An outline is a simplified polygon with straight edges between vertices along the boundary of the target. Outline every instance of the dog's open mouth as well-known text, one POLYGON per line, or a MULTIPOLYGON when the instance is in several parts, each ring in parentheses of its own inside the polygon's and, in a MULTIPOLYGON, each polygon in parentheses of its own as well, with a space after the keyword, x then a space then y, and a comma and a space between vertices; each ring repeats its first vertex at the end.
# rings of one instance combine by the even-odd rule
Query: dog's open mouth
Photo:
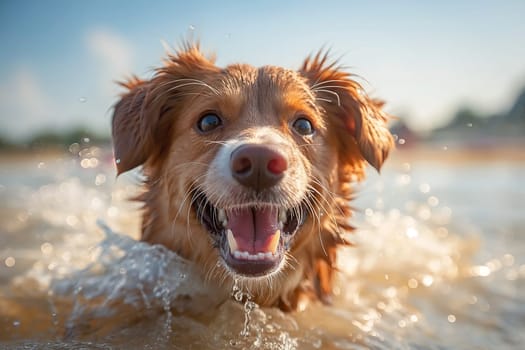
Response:
POLYGON ((256 277, 269 274, 277 270, 283 261, 286 251, 289 250, 292 239, 297 230, 305 221, 307 212, 302 205, 290 209, 280 208, 274 205, 266 204, 261 204, 246 206, 236 206, 223 209, 213 206, 208 200, 203 192, 197 191, 193 199, 194 207, 200 221, 210 233, 226 265, 235 273, 248 277, 256 277))

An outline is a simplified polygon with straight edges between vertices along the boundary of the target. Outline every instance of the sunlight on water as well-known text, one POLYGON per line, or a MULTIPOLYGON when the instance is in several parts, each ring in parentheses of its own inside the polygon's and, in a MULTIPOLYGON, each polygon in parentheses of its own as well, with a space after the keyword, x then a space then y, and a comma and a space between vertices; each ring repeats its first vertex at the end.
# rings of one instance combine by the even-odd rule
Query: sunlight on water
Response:
POLYGON ((0 276, 0 345, 57 348, 71 347, 182 348, 214 349, 221 348, 254 349, 424 349, 519 348, 525 338, 518 330, 524 327, 525 243, 523 238, 522 195, 515 187, 524 172, 521 166, 491 173, 495 190, 473 188, 469 179, 479 170, 468 168, 438 168, 403 162, 399 169, 388 169, 380 176, 374 175, 358 190, 357 211, 351 223, 359 229, 347 238, 356 246, 341 250, 337 263, 339 269, 332 306, 312 304, 302 312, 286 314, 276 309, 260 308, 236 282, 227 301, 198 278, 197 268, 167 249, 137 241, 139 223, 137 205, 126 201, 129 196, 137 193, 140 176, 131 174, 116 182, 111 158, 104 150, 89 146, 88 140, 69 147, 75 156, 18 163, 0 172, 1 219, 0 276), (496 214, 508 220, 488 219, 482 206, 477 206, 469 196, 481 195, 491 199, 503 192, 510 198, 496 214), (513 183, 508 171, 517 173, 513 183))

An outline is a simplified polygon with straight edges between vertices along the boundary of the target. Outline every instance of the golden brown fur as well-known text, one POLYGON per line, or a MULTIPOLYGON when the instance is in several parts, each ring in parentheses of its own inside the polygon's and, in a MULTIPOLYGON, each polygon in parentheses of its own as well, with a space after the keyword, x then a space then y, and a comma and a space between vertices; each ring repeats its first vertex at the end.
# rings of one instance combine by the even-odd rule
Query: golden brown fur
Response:
POLYGON ((349 224, 352 183, 363 178, 367 161, 378 170, 393 144, 392 138, 385 125, 388 117, 381 109, 382 103, 369 98, 351 76, 321 54, 307 59, 298 71, 269 66, 259 68, 238 64, 222 68, 215 66, 213 58, 204 57, 197 45, 188 44, 178 53, 169 55, 151 80, 132 79, 123 85, 129 90, 116 105, 113 120, 114 149, 119 174, 142 164, 147 179, 145 184, 142 240, 155 244, 162 244, 195 263, 209 282, 213 294, 220 290, 226 297, 231 289, 234 275, 225 268, 208 232, 199 221, 192 205, 192 192, 196 187, 205 188, 215 205, 232 205, 231 201, 242 201, 242 188, 233 186, 231 198, 220 192, 223 183, 211 181, 209 169, 224 142, 233 137, 255 140, 258 128, 269 128, 284 141, 289 166, 286 177, 275 191, 276 198, 295 203, 300 199, 292 197, 308 191, 308 218, 295 235, 292 246, 286 253, 286 263, 276 272, 266 277, 244 278, 242 282, 259 304, 294 310, 305 297, 329 301, 337 247, 345 244, 344 233, 352 229, 349 224), (214 133, 203 135, 196 132, 195 124, 205 111, 217 111, 225 118, 225 126, 214 133), (310 138, 300 137, 291 130, 290 123, 297 114, 307 115, 317 132, 310 138))

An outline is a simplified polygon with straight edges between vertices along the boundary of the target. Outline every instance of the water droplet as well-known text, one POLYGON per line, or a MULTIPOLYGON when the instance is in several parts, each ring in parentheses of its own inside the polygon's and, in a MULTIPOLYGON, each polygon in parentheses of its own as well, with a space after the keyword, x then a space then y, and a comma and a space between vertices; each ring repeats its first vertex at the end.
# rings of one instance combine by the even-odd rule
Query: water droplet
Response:
POLYGON ((471 123, 467 123, 466 126, 470 128, 474 125, 471 123))
POLYGON ((416 323, 414 322, 418 322, 418 316, 414 314, 410 315, 410 321, 416 323))
POLYGON ((88 100, 84 97, 80 97, 79 100, 80 103, 84 103, 88 100))
POLYGON ((488 266, 483 265, 479 265, 477 266, 473 266, 471 269, 471 275, 480 277, 484 277, 489 276, 491 272, 488 266))
POLYGON ((89 167, 90 167, 90 163, 88 158, 83 158, 85 159, 82 159, 80 163, 81 167, 85 169, 89 167))
POLYGON ((73 154, 78 154, 78 153, 80 150, 80 145, 77 143, 72 143, 69 147, 69 152, 73 154))
POLYGON ((78 219, 77 217, 72 215, 69 215, 66 217, 66 221, 67 225, 72 226, 72 227, 78 224, 78 219))
POLYGON ((397 178, 397 184, 401 186, 410 184, 411 180, 411 177, 405 173, 397 178))
POLYGON ((502 268, 502 262, 498 259, 492 259, 489 261, 484 265, 488 267, 490 271, 496 271, 502 268))
POLYGON ((430 219, 432 215, 431 211, 428 207, 424 206, 423 206, 419 208, 417 214, 420 219, 424 220, 428 220, 430 219))
POLYGON ((90 168, 94 168, 98 166, 99 162, 97 158, 93 157, 89 159, 89 166, 90 168))
POLYGON ((11 256, 10 256, 6 258, 4 262, 7 267, 11 267, 15 266, 16 262, 15 258, 11 256))
POLYGON ((48 256, 52 254, 53 250, 53 246, 51 243, 47 242, 46 242, 42 244, 40 248, 42 253, 44 256, 48 256))
POLYGON ((194 31, 195 30, 195 26, 190 24, 188 28, 189 28, 190 31, 194 31))
POLYGON ((413 289, 417 288, 419 284, 417 280, 413 278, 411 278, 410 280, 409 278, 408 284, 409 288, 413 289))
POLYGON ((450 313, 447 317, 448 322, 453 323, 457 320, 456 319, 455 315, 451 314, 450 313))
POLYGON ((117 216, 119 211, 117 207, 112 206, 108 208, 107 213, 109 217, 115 217, 117 216))
POLYGON ((444 146, 442 147, 443 151, 447 151, 448 150, 448 146, 444 146))
POLYGON ((430 185, 425 183, 419 186, 419 190, 423 193, 427 193, 430 192, 430 185))
POLYGON ((120 158, 116 159, 115 162, 116 164, 120 164, 121 160, 120 158))
POLYGON ((20 326, 21 322, 17 320, 16 320, 14 321, 13 322, 13 326, 16 327, 20 326))
POLYGON ((238 292, 234 293, 234 299, 239 302, 241 302, 243 298, 243 294, 242 291, 236 291, 238 292))
POLYGON ((408 238, 414 238, 418 237, 419 233, 415 228, 411 227, 409 227, 406 231, 405 233, 408 238))
POLYGON ((95 185, 98 186, 99 186, 105 183, 106 182, 106 178, 105 174, 101 174, 97 174, 97 175, 95 179, 95 185))
POLYGON ((422 282, 424 286, 428 287, 432 285, 434 281, 434 279, 433 277, 429 275, 425 275, 422 279, 422 282))
POLYGON ((398 322, 398 326, 401 328, 405 328, 406 326, 406 322, 405 320, 401 320, 398 322))
POLYGON ((406 142, 406 140, 402 138, 401 137, 398 141, 398 142, 400 145, 404 145, 406 142))
POLYGON ((430 206, 435 207, 439 204, 439 200, 438 198, 434 196, 430 196, 427 201, 427 202, 430 206))

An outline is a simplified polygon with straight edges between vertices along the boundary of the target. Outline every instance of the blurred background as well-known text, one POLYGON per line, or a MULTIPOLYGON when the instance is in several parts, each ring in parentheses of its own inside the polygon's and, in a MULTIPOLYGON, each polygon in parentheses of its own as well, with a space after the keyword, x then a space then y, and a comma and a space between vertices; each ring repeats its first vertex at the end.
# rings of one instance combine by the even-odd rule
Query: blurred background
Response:
POLYGON ((152 76, 152 68, 159 66, 165 50, 161 41, 174 48, 187 37, 199 38, 205 51, 217 53, 219 66, 234 62, 247 62, 257 66, 271 64, 294 68, 299 67, 305 57, 323 47, 331 49, 333 56, 355 73, 365 79, 363 83, 370 94, 385 99, 390 112, 402 119, 396 130, 410 135, 410 141, 441 138, 483 145, 523 139, 525 84, 525 46, 521 43, 525 33, 523 1, 495 1, 422 3, 417 1, 381 2, 329 1, 321 4, 315 1, 214 2, 210 1, 181 2, 107 1, 74 2, 53 0, 49 2, 31 1, 3 1, 0 5, 0 35, 4 48, 0 54, 0 133, 3 147, 33 145, 75 140, 81 130, 102 140, 108 138, 111 112, 119 91, 115 82, 133 74, 146 78, 152 76))
POLYGON ((324 47, 354 74, 370 95, 386 100, 386 110, 397 117, 390 126, 398 144, 380 176, 373 172, 359 190, 354 219, 356 248, 342 255, 342 281, 333 308, 315 308, 302 314, 283 315, 268 309, 252 318, 255 337, 237 338, 242 310, 226 303, 214 319, 192 320, 171 316, 151 318, 128 327, 125 317, 105 322, 105 313, 90 314, 90 326, 74 327, 77 338, 116 346, 134 343, 136 347, 199 344, 200 348, 258 348, 263 342, 268 348, 393 349, 452 349, 521 348, 525 339, 520 330, 525 329, 525 186, 525 1, 511 1, 163 1, 50 1, 4 0, 0 2, 0 239, 0 343, 12 347, 54 345, 66 349, 71 343, 63 339, 64 327, 85 319, 86 308, 79 308, 76 297, 84 291, 83 300, 123 297, 136 292, 137 285, 156 283, 155 292, 139 290, 149 310, 161 290, 177 296, 175 285, 141 280, 170 256, 164 252, 150 255, 147 247, 102 233, 96 222, 98 218, 126 236, 138 238, 140 215, 127 199, 140 189, 140 172, 115 178, 110 136, 111 110, 121 91, 115 82, 134 74, 147 79, 161 63, 167 47, 176 47, 187 38, 199 39, 205 52, 216 53, 218 66, 236 62, 299 68, 305 57, 324 47), (145 262, 111 255, 114 247, 137 253, 145 262), (83 274, 68 278, 69 288, 53 288, 51 281, 69 276, 80 268, 83 274), (54 297, 66 289, 65 305, 54 297), (97 316, 105 326, 92 328, 97 316), (103 261, 102 273, 91 264, 103 261))

